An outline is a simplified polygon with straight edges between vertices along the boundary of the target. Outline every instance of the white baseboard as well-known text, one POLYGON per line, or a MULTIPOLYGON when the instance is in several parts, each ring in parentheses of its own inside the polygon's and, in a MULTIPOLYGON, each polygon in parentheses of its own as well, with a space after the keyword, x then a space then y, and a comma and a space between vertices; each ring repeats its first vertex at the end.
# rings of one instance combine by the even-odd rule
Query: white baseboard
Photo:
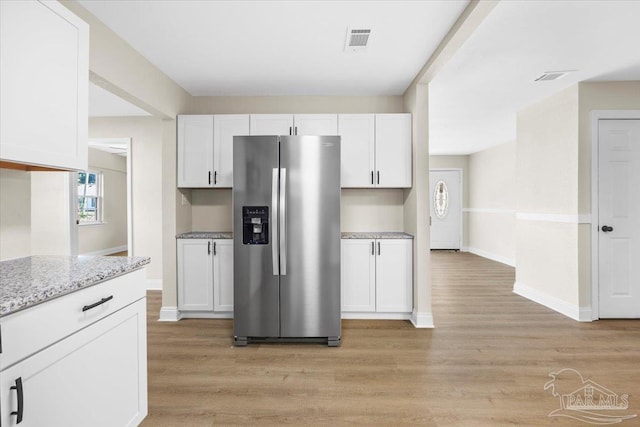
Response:
POLYGON ((147 290, 163 290, 163 283, 162 279, 147 279, 147 290))
POLYGON ((420 313, 413 311, 411 315, 410 321, 414 326, 416 328, 435 328, 434 324, 433 317, 431 313, 420 313))
POLYGON ((516 266, 515 260, 504 256, 499 255, 480 249, 472 247, 464 247, 463 251, 472 253, 485 258, 498 262, 514 267, 516 266))
POLYGON ((196 318, 217 319, 233 319, 233 312, 215 313, 209 312, 190 311, 186 312, 180 312, 180 319, 196 318))
POLYGON ((159 317, 158 321, 165 322, 174 322, 180 320, 182 316, 176 307, 162 307, 160 311, 159 317))
POLYGON ((535 289, 520 282, 515 282, 514 285, 513 292, 532 301, 542 305, 568 317, 575 320, 583 322, 588 322, 592 321, 591 307, 581 307, 564 301, 539 290, 535 289))
POLYGON ((86 256, 103 256, 125 251, 129 248, 126 244, 124 245, 114 247, 86 253, 81 254, 79 255, 86 256))
POLYGON ((350 319, 373 320, 411 320, 411 313, 390 313, 368 312, 341 312, 341 319, 350 319))

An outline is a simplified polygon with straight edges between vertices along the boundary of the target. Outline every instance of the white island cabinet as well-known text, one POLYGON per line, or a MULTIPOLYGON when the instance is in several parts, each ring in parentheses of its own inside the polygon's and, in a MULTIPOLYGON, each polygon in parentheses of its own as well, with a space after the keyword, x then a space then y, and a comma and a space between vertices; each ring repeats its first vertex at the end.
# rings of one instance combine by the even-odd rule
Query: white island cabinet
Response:
POLYGON ((89 47, 89 26, 59 2, 25 0, 21 1, 0 1, 0 123, 0 164, 5 162, 71 170, 85 170, 87 165, 89 47))
POLYGON ((2 426, 95 427, 137 426, 147 414, 146 300, 146 276, 144 268, 7 315, 0 319, 2 350, 0 362, 0 414, 2 426))

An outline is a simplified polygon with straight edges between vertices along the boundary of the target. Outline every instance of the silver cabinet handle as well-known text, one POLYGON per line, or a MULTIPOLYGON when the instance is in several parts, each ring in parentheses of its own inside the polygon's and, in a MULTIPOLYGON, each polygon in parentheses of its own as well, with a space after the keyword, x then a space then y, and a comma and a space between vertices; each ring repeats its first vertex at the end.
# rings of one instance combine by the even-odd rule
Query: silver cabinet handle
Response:
POLYGON ((280 175, 280 189, 279 194, 280 198, 279 211, 279 218, 280 244, 279 248, 280 254, 280 275, 286 275, 287 259, 287 248, 286 241, 287 243, 286 230, 286 185, 286 168, 281 168, 280 175))
POLYGON ((373 186, 374 182, 374 172, 372 169, 371 174, 371 183, 373 186))
POLYGON ((277 236, 279 235, 277 210, 278 198, 278 168, 272 168, 272 197, 271 206, 270 221, 273 226, 271 233, 272 264, 273 270, 273 275, 279 275, 279 256, 277 236))
POLYGON ((298 132, 297 127, 294 127, 294 135, 298 135, 298 132))
POLYGON ((214 171, 214 185, 218 184, 217 183, 217 171, 214 171))
POLYGON ((381 251, 380 250, 380 242, 377 242, 378 251, 378 255, 380 255, 381 251))
POLYGON ((372 256, 375 255, 375 245, 374 241, 371 241, 371 254, 372 256))
POLYGON ((377 171, 377 184, 380 184, 380 173, 381 172, 377 171))

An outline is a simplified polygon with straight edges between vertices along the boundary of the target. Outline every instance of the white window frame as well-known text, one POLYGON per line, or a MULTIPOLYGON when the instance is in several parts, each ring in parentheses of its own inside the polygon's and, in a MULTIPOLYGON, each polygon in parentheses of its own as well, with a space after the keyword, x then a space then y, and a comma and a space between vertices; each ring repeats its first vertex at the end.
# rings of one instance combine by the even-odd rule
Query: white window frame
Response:
POLYGON ((76 200, 76 210, 78 221, 78 225, 83 226, 104 224, 103 216, 104 210, 104 182, 103 180, 104 176, 102 172, 98 170, 87 170, 78 172, 79 173, 87 173, 87 180, 89 174, 93 174, 96 176, 97 192, 97 196, 83 196, 78 192, 76 200), (79 215, 79 202, 81 197, 88 198, 95 198, 96 202, 96 220, 83 222, 79 215))

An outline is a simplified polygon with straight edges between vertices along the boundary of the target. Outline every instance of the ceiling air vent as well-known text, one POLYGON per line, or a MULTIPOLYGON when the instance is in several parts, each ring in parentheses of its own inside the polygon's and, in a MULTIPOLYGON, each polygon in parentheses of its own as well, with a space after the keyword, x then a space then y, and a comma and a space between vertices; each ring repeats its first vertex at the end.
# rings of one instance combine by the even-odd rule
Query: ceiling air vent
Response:
POLYGON ((545 72, 534 80, 534 81, 538 82, 539 81, 551 81, 559 79, 563 77, 574 70, 568 70, 566 71, 553 71, 545 72))
POLYGON ((355 28, 348 28, 345 49, 345 51, 357 51, 366 49, 371 33, 371 29, 355 28))

